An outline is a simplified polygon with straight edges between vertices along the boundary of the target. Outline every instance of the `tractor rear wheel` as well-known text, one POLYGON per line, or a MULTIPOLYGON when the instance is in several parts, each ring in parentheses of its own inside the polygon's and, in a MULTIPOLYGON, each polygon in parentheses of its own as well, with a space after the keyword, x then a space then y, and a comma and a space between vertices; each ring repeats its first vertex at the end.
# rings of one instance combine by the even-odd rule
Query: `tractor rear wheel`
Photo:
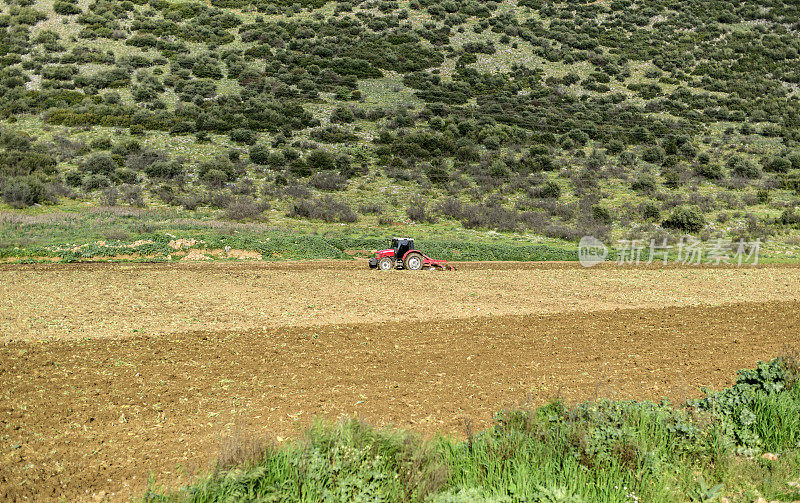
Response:
POLYGON ((385 271, 393 269, 395 264, 394 265, 394 260, 388 257, 384 257, 379 260, 378 264, 378 268, 385 271))
POLYGON ((409 270, 421 270, 423 266, 423 257, 418 253, 411 253, 406 257, 405 262, 405 268, 409 270))

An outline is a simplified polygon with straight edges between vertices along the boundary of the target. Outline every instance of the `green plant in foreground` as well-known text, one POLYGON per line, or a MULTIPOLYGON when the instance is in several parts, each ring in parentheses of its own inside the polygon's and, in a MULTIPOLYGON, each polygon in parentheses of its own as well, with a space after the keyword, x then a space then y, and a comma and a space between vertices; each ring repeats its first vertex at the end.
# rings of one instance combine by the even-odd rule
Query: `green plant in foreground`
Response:
POLYGON ((350 418, 334 425, 317 422, 302 439, 281 447, 267 447, 235 463, 226 463, 194 485, 173 493, 148 492, 145 501, 182 501, 201 502, 232 501, 422 501, 440 503, 485 502, 533 502, 554 503, 654 501, 658 502, 715 501, 725 495, 751 501, 755 495, 789 500, 800 498, 800 490, 788 484, 800 468, 800 393, 796 360, 785 356, 740 372, 736 385, 679 408, 665 402, 609 401, 585 402, 570 406, 558 400, 536 409, 498 412, 492 428, 469 436, 465 442, 443 437, 427 441, 405 431, 376 429, 350 418), (760 453, 759 448, 774 450, 778 458, 740 456, 760 453))
POLYGON ((800 446, 800 386, 795 385, 797 378, 797 360, 792 356, 783 356, 768 362, 760 362, 755 369, 747 369, 739 371, 736 383, 731 387, 716 393, 708 393, 705 398, 690 402, 697 409, 713 412, 728 436, 735 438, 739 451, 743 453, 753 453, 761 449, 776 451, 800 446))
POLYGON ((705 502, 716 500, 721 495, 724 485, 722 484, 718 484, 710 488, 706 483, 704 478, 700 477, 698 481, 699 487, 690 492, 689 496, 692 501, 705 502))

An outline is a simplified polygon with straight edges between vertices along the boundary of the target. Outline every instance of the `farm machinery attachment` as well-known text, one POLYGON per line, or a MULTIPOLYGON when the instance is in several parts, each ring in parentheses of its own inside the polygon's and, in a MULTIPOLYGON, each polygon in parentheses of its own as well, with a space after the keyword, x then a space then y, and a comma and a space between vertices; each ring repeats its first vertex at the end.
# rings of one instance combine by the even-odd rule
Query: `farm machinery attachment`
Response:
POLYGON ((389 247, 388 249, 377 251, 374 257, 369 259, 369 268, 383 270, 401 269, 416 270, 427 269, 432 271, 439 270, 448 270, 455 271, 455 267, 448 264, 446 260, 440 260, 429 257, 414 247, 414 242, 413 238, 409 238, 393 237, 388 239, 389 247))

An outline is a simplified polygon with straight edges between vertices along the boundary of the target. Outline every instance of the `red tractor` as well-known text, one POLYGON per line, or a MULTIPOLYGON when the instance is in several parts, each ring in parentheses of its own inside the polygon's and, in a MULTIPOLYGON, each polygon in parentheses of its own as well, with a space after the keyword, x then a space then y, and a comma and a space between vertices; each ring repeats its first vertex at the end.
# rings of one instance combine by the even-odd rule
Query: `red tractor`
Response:
POLYGON ((369 266, 373 269, 388 270, 397 269, 420 270, 424 268, 431 270, 455 270, 454 266, 450 265, 444 260, 439 260, 433 259, 427 256, 420 251, 414 248, 414 242, 413 238, 409 238, 394 237, 388 239, 390 248, 376 252, 376 256, 369 259, 369 266))

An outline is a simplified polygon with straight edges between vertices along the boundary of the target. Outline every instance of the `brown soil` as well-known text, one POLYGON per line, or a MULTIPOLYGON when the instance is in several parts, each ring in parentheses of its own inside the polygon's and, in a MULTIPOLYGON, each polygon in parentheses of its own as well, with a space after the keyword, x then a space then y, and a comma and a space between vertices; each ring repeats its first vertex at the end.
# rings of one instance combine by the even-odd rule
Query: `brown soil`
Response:
POLYGON ((317 262, 288 264, 90 265, 0 266, 0 331, 0 500, 122 500, 142 494, 149 474, 168 486, 187 482, 214 459, 221 443, 236 430, 267 436, 277 442, 294 435, 315 416, 358 415, 379 425, 392 424, 430 434, 461 434, 466 417, 476 429, 488 426, 493 411, 523 404, 537 404, 561 394, 567 401, 600 397, 682 400, 699 394, 699 386, 721 387, 730 383, 736 370, 776 356, 785 345, 800 346, 800 281, 795 268, 721 269, 581 269, 571 264, 529 265, 520 269, 502 264, 469 264, 455 273, 368 272, 353 265, 317 262))
POLYGON ((0 265, 0 299, 4 299, 0 320, 0 340, 52 340, 118 337, 128 335, 177 333, 192 330, 250 330, 286 326, 315 326, 408 320, 419 321, 503 315, 594 311, 625 308, 654 308, 691 305, 710 305, 777 300, 800 300, 800 268, 790 267, 699 268, 695 267, 639 268, 596 267, 588 270, 575 263, 487 263, 457 264, 457 272, 369 271, 365 260, 347 261, 212 263, 145 264, 64 264, 0 265))

